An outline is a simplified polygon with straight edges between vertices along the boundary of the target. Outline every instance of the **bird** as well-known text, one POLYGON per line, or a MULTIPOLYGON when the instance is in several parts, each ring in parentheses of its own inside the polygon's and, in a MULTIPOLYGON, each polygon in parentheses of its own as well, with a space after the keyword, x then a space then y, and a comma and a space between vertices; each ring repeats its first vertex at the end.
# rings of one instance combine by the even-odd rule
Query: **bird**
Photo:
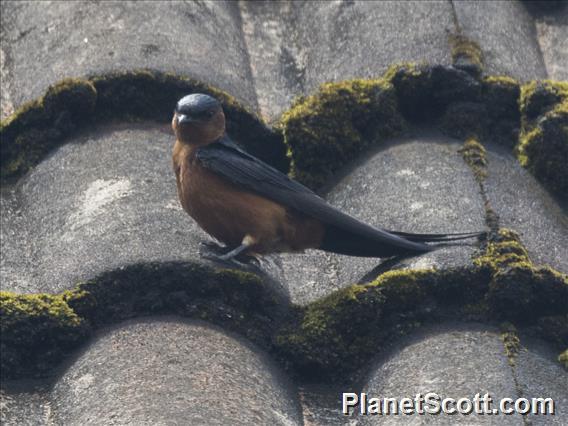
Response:
POLYGON ((485 232, 466 232, 454 234, 420 234, 386 230, 364 223, 332 206, 310 189, 245 151, 227 135, 222 104, 215 98, 206 94, 194 93, 183 97, 176 104, 171 125, 176 138, 172 153, 173 167, 176 179, 178 197, 183 208, 207 234, 224 244, 221 255, 207 255, 221 261, 237 261, 243 258, 286 252, 301 252, 307 249, 317 249, 350 256, 383 258, 424 253, 435 249, 445 242, 483 236, 485 232))

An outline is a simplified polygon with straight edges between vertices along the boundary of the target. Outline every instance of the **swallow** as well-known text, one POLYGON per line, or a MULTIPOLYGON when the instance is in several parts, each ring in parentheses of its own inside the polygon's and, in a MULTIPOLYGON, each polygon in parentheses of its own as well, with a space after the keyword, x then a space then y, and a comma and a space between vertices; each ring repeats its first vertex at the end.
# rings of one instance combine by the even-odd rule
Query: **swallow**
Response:
POLYGON ((227 262, 238 256, 260 256, 271 253, 288 252, 300 252, 306 249, 317 249, 346 255, 366 257, 389 257, 403 255, 414 255, 435 249, 437 245, 428 244, 478 237, 486 232, 467 232, 455 234, 419 234, 385 230, 364 223, 338 210, 308 188, 243 150, 226 135, 224 110, 218 100, 205 94, 191 94, 178 100, 171 124, 176 137, 173 152, 173 167, 176 178, 178 196, 183 208, 203 230, 226 246, 226 253, 216 258, 227 262))

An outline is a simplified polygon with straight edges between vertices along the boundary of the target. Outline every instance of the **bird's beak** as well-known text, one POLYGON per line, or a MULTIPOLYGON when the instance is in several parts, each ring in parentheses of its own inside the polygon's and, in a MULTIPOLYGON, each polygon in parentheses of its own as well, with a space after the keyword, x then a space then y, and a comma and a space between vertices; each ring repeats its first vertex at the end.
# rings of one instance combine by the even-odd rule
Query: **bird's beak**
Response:
POLYGON ((177 121, 178 119, 178 124, 181 124, 190 123, 196 120, 187 115, 183 114, 178 114, 177 121))

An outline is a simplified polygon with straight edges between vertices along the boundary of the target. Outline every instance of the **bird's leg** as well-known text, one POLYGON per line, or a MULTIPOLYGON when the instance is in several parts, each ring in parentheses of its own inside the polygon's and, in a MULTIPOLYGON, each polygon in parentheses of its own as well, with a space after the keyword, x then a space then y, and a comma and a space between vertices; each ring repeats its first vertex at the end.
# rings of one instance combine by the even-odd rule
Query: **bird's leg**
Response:
POLYGON ((249 248, 249 245, 247 245, 243 243, 243 244, 223 255, 217 257, 220 260, 226 261, 231 260, 249 248))
POLYGON ((224 261, 231 260, 238 256, 242 253, 249 249, 252 245, 256 243, 256 240, 251 236, 247 234, 243 239, 240 246, 239 246, 225 254, 219 257, 219 259, 224 261))
POLYGON ((207 252, 201 252, 201 254, 204 258, 220 262, 234 263, 237 266, 242 267, 246 267, 246 264, 254 261, 258 264, 257 259, 253 256, 246 255, 246 250, 252 246, 256 241, 251 236, 247 235, 243 240, 241 245, 231 250, 213 242, 200 243, 203 247, 207 248, 207 252))

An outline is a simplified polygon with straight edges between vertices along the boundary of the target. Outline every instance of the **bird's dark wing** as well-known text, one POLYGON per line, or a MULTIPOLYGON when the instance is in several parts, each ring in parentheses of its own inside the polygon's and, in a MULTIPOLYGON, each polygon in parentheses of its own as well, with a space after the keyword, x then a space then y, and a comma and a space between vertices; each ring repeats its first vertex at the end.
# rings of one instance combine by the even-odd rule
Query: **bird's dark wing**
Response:
POLYGON ((226 136, 218 142, 199 148, 196 155, 201 164, 206 168, 239 186, 276 202, 282 205, 317 219, 326 225, 326 234, 321 249, 357 256, 372 256, 383 257, 406 253, 430 251, 430 246, 388 232, 363 223, 331 206, 314 192, 258 159, 242 150, 226 136))

